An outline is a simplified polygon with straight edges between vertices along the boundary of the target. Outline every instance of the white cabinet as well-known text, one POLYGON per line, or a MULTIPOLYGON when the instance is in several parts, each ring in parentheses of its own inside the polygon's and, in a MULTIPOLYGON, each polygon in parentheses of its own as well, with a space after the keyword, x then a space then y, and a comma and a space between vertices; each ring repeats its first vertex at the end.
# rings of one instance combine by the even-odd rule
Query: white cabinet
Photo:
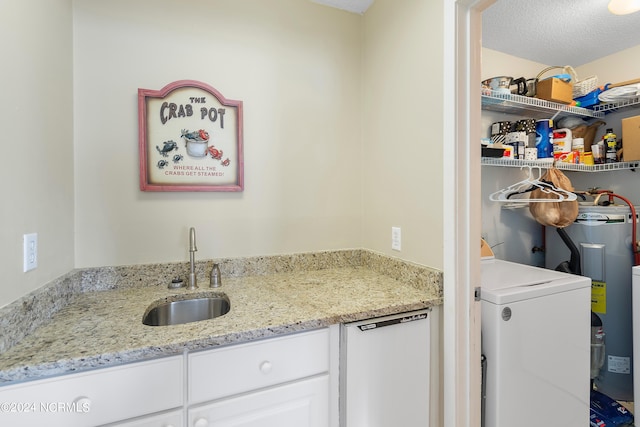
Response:
POLYGON ((39 425, 69 427, 117 426, 122 427, 192 427, 219 426, 252 427, 337 427, 338 421, 339 325, 326 328, 176 356, 0 387, 0 424, 15 427, 39 425))
POLYGON ((0 388, 0 401, 3 406, 0 415, 0 424, 13 427, 41 425, 45 426, 83 427, 100 425, 181 407, 184 400, 184 379, 183 356, 176 356, 156 360, 85 372, 67 376, 17 384, 0 388))
POLYGON ((329 376, 325 374, 308 379, 298 381, 227 399, 220 400, 210 404, 189 409, 189 426, 198 427, 327 427, 329 423, 329 376))
POLYGON ((119 422, 102 427, 177 427, 184 427, 184 414, 182 410, 175 410, 166 413, 156 414, 122 422, 119 422))
POLYGON ((189 427, 227 426, 259 427, 325 427, 329 426, 331 388, 330 367, 331 335, 328 328, 219 349, 193 353, 188 356, 188 405, 207 403, 203 405, 189 407, 189 427))

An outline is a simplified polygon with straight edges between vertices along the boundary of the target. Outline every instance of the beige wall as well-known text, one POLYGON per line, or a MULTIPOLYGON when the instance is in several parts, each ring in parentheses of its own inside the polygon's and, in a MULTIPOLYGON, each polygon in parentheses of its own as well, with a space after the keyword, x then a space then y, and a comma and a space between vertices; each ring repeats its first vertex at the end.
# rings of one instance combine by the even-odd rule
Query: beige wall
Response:
POLYGON ((187 259, 187 228, 194 225, 198 233, 198 257, 242 256, 357 247, 364 247, 441 268, 441 153, 437 136, 440 131, 440 93, 429 90, 428 80, 438 81, 441 67, 431 67, 422 52, 429 51, 432 59, 442 54, 438 37, 429 36, 439 32, 440 20, 423 25, 440 11, 422 1, 404 2, 400 8, 388 0, 378 0, 364 17, 299 0, 257 1, 195 1, 187 8, 175 1, 154 2, 153 13, 149 13, 148 2, 82 0, 75 3, 76 207, 76 267, 182 260, 187 259), (227 97, 245 101, 245 192, 237 194, 141 193, 137 187, 136 94, 137 87, 159 88, 172 81, 187 78, 209 82, 227 97), (391 225, 403 227, 403 251, 390 252, 391 225), (96 78, 100 81, 100 91, 95 90, 96 78))
POLYGON ((447 143, 447 131, 442 128, 442 105, 443 11, 441 2, 417 0, 376 0, 365 15, 363 59, 363 136, 362 140, 363 184, 363 246, 387 254, 441 269, 443 244, 442 174, 443 154, 442 145, 447 143), (402 252, 391 251, 391 226, 402 227, 402 252))
POLYGON ((0 51, 2 55, 2 101, 0 105, 0 126, 3 150, 0 171, 2 198, 0 205, 0 307, 33 290, 73 268, 73 185, 73 142, 72 67, 72 9, 70 0, 1 0, 0 5, 0 51), (38 268, 23 274, 22 236, 26 233, 38 233, 38 268))
MULTIPOLYGON (((536 77, 537 74, 549 66, 548 65, 520 58, 487 48, 482 48, 482 57, 481 61, 482 65, 481 75, 483 80, 486 79, 499 76, 510 76, 514 78, 523 77, 527 79, 536 77)), ((549 70, 549 74, 543 74, 548 77, 555 73, 549 70)), ((556 70, 558 73, 562 70, 556 70)))
POLYGON ((199 259, 361 247, 361 181, 360 134, 361 16, 301 0, 197 0, 186 3, 173 0, 131 1, 76 0, 74 4, 75 75, 76 267, 188 260, 188 227, 196 227, 199 259), (159 89, 174 80, 193 79, 210 84, 228 98, 244 101, 245 192, 238 193, 191 193, 141 192, 138 187, 137 88, 159 89))
POLYGON ((442 269, 442 96, 436 83, 442 79, 442 6, 418 0, 378 0, 364 17, 302 0, 194 0, 187 4, 173 0, 74 0, 2 2, 2 51, 8 63, 15 63, 7 89, 13 104, 3 103, 6 140, 17 140, 28 130, 40 136, 27 155, 16 157, 2 173, 12 207, 3 204, 1 261, 6 280, 0 285, 0 307, 74 268, 188 260, 188 227, 196 226, 200 259, 362 247, 442 269), (160 89, 169 82, 183 79, 200 80, 217 88, 225 97, 244 101, 245 192, 237 193, 168 193, 138 191, 137 88, 160 89), (22 274, 22 233, 40 233, 39 269, 22 274), (390 251, 391 226, 402 227, 402 252, 390 251), (37 111, 38 120, 21 112, 37 111), (24 21, 38 23, 25 28, 24 21))
POLYGON ((640 55, 640 45, 639 45, 605 57, 576 68, 579 78, 582 79, 592 76, 597 76, 599 85, 603 85, 607 83, 617 83, 633 79, 640 78, 638 59, 640 55))

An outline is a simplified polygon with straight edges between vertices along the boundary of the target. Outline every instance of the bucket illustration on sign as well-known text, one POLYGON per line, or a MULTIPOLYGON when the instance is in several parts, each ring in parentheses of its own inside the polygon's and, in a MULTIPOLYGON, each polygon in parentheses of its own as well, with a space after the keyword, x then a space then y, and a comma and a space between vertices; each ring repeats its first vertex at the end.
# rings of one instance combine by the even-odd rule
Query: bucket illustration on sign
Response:
POLYGON ((183 128, 182 132, 182 136, 185 142, 186 149, 188 155, 195 157, 205 157, 207 154, 209 138, 209 134, 203 129, 191 132, 183 128))

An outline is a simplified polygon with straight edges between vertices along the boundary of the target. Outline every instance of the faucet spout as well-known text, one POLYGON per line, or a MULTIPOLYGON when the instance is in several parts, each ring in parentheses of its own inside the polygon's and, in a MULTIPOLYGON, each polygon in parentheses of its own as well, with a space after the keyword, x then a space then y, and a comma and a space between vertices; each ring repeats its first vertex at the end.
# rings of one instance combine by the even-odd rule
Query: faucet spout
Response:
POLYGON ((196 242, 195 228, 193 227, 190 228, 189 242, 190 252, 194 252, 197 251, 196 242))
POLYGON ((190 263, 190 268, 189 279, 187 289, 193 290, 193 289, 197 288, 197 280, 195 270, 195 252, 197 251, 196 242, 195 232, 195 228, 191 227, 189 234, 189 241, 190 263))

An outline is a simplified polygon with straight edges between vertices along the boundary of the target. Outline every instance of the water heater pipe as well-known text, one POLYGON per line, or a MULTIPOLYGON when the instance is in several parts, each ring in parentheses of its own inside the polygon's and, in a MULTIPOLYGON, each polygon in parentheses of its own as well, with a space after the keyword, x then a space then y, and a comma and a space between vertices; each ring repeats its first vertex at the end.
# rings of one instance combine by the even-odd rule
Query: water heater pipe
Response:
POLYGON ((638 242, 636 238, 637 222, 636 210, 631 201, 624 197, 614 193, 609 190, 599 190, 595 189, 590 191, 586 193, 592 196, 596 194, 596 202, 603 195, 608 196, 610 205, 614 203, 614 198, 617 198, 625 202, 629 207, 631 211, 632 219, 632 250, 634 257, 634 265, 640 265, 640 249, 638 246, 638 242))

